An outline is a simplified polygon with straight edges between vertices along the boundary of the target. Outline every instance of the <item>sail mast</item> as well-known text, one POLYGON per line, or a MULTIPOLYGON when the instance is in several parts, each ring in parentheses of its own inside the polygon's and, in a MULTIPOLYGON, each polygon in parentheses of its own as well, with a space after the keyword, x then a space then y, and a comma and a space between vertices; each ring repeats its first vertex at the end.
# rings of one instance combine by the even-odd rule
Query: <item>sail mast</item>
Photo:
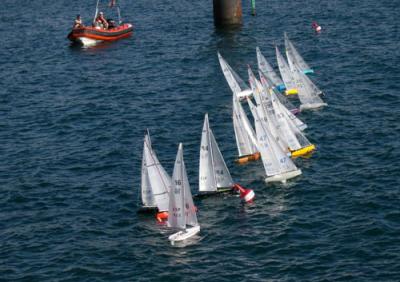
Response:
POLYGON ((211 159, 212 169, 211 169, 215 185, 215 189, 216 191, 218 187, 217 182, 215 170, 214 158, 212 144, 211 145, 210 131, 208 115, 208 113, 207 112, 205 118, 207 121, 207 136, 208 146, 210 154, 211 159))
POLYGON ((181 174, 180 172, 181 190, 182 190, 181 194, 182 196, 181 203, 181 212, 182 210, 184 228, 186 228, 186 218, 185 201, 185 183, 183 177, 184 179, 184 171, 183 156, 182 147, 182 143, 180 143, 179 146, 179 156, 181 164, 180 165, 181 174))
POLYGON ((95 13, 95 15, 93 21, 94 23, 96 19, 99 11, 98 12, 99 2, 101 0, 97 0, 96 8, 95 13))
POLYGON ((154 207, 156 206, 154 198, 148 173, 146 162, 146 156, 147 152, 146 145, 146 138, 148 138, 148 135, 145 135, 143 150, 142 162, 141 173, 141 198, 142 204, 146 207, 154 207))

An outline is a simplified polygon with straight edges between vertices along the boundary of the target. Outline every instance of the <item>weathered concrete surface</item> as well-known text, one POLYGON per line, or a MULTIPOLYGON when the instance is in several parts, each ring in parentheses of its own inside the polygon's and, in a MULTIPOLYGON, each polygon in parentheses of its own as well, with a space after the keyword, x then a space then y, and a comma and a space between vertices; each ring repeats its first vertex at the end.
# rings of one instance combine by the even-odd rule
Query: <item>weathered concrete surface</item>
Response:
POLYGON ((213 0, 214 22, 216 26, 231 25, 242 25, 242 5, 241 0, 213 0))

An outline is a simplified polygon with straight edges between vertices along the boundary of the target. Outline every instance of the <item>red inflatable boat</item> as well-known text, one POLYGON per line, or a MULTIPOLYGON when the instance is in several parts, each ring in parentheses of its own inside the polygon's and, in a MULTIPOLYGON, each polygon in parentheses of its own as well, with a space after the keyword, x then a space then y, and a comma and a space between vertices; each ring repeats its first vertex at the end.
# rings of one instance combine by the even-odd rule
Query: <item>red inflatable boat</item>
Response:
MULTIPOLYGON (((111 19, 107 19, 102 11, 100 11, 100 0, 97 0, 96 9, 95 15, 91 26, 86 26, 84 25, 80 15, 78 15, 74 22, 73 30, 68 34, 67 38, 73 42, 79 43, 86 46, 90 45, 94 45, 99 42, 108 41, 108 42, 117 40, 131 36, 133 32, 133 28, 132 24, 128 23, 122 23, 121 15, 119 5, 117 5, 116 0, 111 0, 107 8, 111 11, 116 9, 118 17, 118 24, 111 19)), ((107 7, 103 7, 104 9, 107 7)))
POLYGON ((69 34, 68 39, 74 42, 80 43, 85 46, 90 45, 94 45, 97 43, 104 41, 113 41, 117 40, 131 36, 133 32, 133 28, 132 24, 126 23, 121 25, 114 27, 106 29, 98 27, 83 27, 73 28, 69 34))

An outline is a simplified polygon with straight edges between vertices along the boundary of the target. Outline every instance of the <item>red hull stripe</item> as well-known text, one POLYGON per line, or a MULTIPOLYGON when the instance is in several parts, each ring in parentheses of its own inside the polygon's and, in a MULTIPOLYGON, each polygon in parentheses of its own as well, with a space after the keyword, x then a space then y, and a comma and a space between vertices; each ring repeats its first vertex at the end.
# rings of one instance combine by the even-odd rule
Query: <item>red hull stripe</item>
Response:
POLYGON ((80 28, 72 30, 68 37, 70 40, 74 41, 80 38, 80 37, 84 37, 97 40, 103 40, 107 41, 116 40, 121 38, 128 37, 132 34, 133 30, 132 26, 126 24, 122 26, 111 30, 101 30, 90 27, 80 28))

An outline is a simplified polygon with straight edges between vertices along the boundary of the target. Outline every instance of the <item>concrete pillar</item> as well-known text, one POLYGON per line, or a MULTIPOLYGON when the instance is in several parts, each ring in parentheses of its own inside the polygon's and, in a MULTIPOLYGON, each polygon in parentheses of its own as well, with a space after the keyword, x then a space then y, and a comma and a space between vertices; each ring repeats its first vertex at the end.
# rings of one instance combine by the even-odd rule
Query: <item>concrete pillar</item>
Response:
POLYGON ((242 5, 241 0, 213 0, 213 4, 214 22, 216 26, 233 25, 242 25, 242 5))

